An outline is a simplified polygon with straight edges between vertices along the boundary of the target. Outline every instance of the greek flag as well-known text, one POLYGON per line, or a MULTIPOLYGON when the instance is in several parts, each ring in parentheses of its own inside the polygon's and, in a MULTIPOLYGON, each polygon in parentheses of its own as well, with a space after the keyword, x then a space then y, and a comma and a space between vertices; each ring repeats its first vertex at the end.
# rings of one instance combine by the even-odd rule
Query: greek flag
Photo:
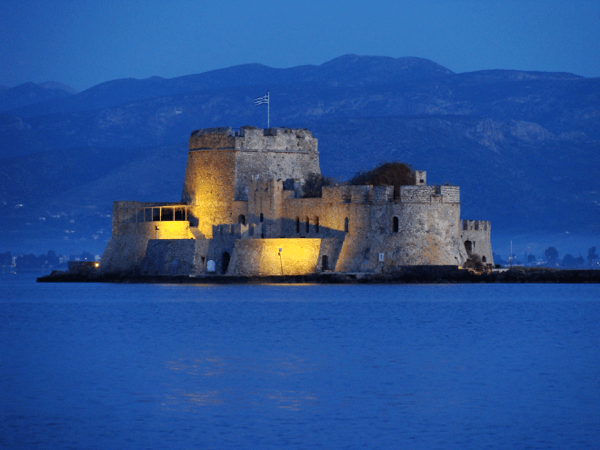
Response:
POLYGON ((269 93, 268 91, 266 95, 254 99, 255 103, 255 107, 256 106, 263 104, 269 104, 269 93))

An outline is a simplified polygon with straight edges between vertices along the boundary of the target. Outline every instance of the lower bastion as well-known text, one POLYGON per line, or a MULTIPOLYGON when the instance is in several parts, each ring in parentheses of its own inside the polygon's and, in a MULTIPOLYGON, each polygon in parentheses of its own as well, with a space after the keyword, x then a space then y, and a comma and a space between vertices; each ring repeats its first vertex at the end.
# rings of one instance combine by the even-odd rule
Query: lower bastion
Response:
POLYGON ((304 185, 310 174, 320 174, 318 144, 311 132, 304 129, 243 127, 237 131, 227 128, 198 129, 191 134, 181 203, 144 203, 132 201, 116 201, 113 206, 112 236, 100 262, 100 273, 143 276, 166 275, 201 276, 213 274, 237 276, 284 276, 326 273, 389 273, 407 266, 463 266, 468 259, 477 255, 487 265, 493 265, 489 222, 460 219, 460 190, 458 186, 427 185, 425 171, 414 171, 414 185, 400 186, 394 197, 394 186, 324 186, 320 197, 308 198, 304 196, 304 185))

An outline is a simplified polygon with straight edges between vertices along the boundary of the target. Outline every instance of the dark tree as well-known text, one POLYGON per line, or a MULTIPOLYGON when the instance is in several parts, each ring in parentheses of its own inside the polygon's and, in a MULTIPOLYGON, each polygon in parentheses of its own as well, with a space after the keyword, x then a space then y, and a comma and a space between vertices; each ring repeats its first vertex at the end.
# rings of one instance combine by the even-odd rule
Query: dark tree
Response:
POLYGON ((554 247, 550 247, 545 250, 544 254, 547 260, 549 265, 556 266, 558 262, 558 252, 554 247))
POLYGON ((12 255, 10 251, 9 251, 5 253, 0 253, 0 265, 12 265, 12 255))
POLYGON ((371 170, 366 172, 359 172, 347 182, 351 185, 371 185, 375 186, 388 185, 394 186, 394 198, 399 198, 399 186, 415 184, 413 167, 405 163, 395 162, 385 162, 371 170))
POLYGON ((483 262, 481 256, 477 254, 472 254, 467 260, 464 265, 464 268, 471 269, 481 272, 485 270, 486 266, 483 262))
POLYGON ((17 257, 16 262, 16 267, 19 269, 36 269, 41 268, 41 266, 45 260, 45 256, 38 257, 33 254, 28 254, 17 257), (43 261, 40 260, 43 259, 43 261))
POLYGON ((588 257, 587 255, 588 265, 591 267, 593 267, 595 262, 599 257, 597 253, 596 255, 596 246, 592 247, 588 250, 588 257))
POLYGON ((50 250, 47 255, 46 257, 47 263, 53 266, 54 266, 59 264, 59 259, 54 250, 50 250))
POLYGON ((303 196, 311 198, 314 197, 322 197, 322 186, 336 186, 340 183, 333 178, 329 177, 325 177, 321 174, 315 173, 310 173, 306 179, 304 183, 303 190, 303 196))
POLYGON ((566 254, 563 258, 562 260, 561 267, 563 268, 567 268, 571 269, 576 268, 577 264, 577 260, 574 256, 570 254, 566 254))

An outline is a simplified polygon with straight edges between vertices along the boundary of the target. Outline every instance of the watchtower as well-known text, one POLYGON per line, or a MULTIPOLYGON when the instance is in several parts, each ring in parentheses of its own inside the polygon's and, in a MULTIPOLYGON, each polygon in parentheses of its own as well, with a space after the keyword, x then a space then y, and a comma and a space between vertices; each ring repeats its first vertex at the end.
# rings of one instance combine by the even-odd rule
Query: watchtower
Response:
POLYGON ((193 216, 198 222, 198 229, 208 238, 212 236, 212 226, 218 224, 236 223, 240 212, 247 208, 248 188, 253 179, 304 179, 311 173, 320 173, 318 143, 310 131, 303 129, 277 128, 263 129, 251 127, 242 127, 238 132, 228 128, 213 128, 197 130, 191 134, 182 197, 182 203, 193 206, 193 216))

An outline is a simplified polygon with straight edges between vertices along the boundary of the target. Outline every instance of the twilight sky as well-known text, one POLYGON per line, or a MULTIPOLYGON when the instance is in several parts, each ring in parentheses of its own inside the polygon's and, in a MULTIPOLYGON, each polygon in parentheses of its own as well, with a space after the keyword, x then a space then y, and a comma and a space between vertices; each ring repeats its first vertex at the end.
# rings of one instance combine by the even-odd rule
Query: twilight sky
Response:
POLYGON ((490 69, 510 69, 570 72, 589 77, 600 77, 600 0, 395 0, 366 1, 348 0, 259 0, 255 1, 227 0, 218 1, 190 0, 0 0, 0 84, 11 87, 26 82, 59 81, 80 90, 117 78, 159 76, 168 78, 253 62, 281 68, 305 64, 320 64, 344 54, 423 57, 434 61, 456 72, 490 69))

